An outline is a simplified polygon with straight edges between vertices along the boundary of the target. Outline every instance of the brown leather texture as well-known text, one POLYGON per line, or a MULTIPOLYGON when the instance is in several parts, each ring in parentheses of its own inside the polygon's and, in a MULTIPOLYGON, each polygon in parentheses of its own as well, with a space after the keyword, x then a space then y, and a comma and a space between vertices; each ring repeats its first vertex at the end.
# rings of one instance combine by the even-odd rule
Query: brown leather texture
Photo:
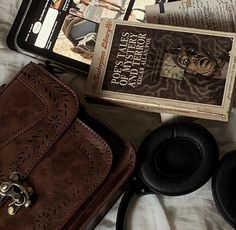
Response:
POLYGON ((42 67, 30 62, 0 93, 0 119, 1 123, 0 130, 0 183, 7 181, 12 172, 19 172, 25 184, 29 184, 33 189, 33 205, 28 209, 22 207, 13 217, 7 213, 8 205, 12 202, 10 198, 2 203, 0 207, 1 218, 0 223, 0 229, 30 230, 43 229, 49 230, 70 229, 93 229, 118 198, 121 192, 134 168, 135 157, 133 148, 109 127, 87 111, 80 107, 77 96, 74 92, 42 67))
POLYGON ((84 230, 94 229, 94 228, 122 194, 127 187, 129 178, 133 172, 135 166, 135 162, 136 158, 134 148, 124 139, 120 136, 110 127, 105 123, 99 119, 89 111, 82 107, 79 112, 79 118, 84 122, 103 138, 104 138, 110 147, 112 151, 113 157, 113 161, 111 169, 108 177, 104 181, 101 185, 96 191, 96 196, 91 196, 91 198, 87 200, 81 208, 80 207, 81 216, 72 222, 70 230, 77 229, 86 229, 84 230), (102 197, 106 197, 106 199, 101 199, 102 197), (94 213, 98 213, 95 216, 94 213))

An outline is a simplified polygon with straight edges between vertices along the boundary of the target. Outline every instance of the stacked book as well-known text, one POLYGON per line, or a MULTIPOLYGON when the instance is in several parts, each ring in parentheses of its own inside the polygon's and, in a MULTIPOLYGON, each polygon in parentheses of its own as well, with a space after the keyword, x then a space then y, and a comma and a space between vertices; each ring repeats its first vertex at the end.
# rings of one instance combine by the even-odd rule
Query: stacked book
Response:
MULTIPOLYGON (((93 58, 88 77, 86 93, 87 99, 101 103, 109 103, 146 111, 172 114, 216 120, 228 121, 231 107, 234 88, 236 67, 235 46, 236 39, 235 30, 235 13, 236 1, 198 0, 184 0, 180 1, 150 5, 146 5, 144 9, 137 9, 144 13, 142 20, 136 18, 132 12, 129 20, 125 21, 104 18, 100 24, 93 58)), ((134 5, 133 12, 137 10, 134 5)))

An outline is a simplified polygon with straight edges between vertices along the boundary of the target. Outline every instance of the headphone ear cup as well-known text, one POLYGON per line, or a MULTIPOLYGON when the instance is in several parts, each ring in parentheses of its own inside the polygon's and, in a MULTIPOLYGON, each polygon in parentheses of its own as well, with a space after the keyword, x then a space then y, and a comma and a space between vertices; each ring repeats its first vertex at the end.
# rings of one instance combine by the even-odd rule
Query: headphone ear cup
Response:
POLYGON ((216 205, 218 209, 222 215, 227 221, 230 224, 235 228, 236 228, 236 150, 235 150, 226 154, 221 160, 216 171, 216 172, 212 178, 212 191, 214 200, 216 205))
POLYGON ((139 159, 139 173, 140 177, 144 183, 152 192, 167 195, 182 195, 193 191, 202 186, 212 175, 217 165, 219 157, 219 153, 216 141, 209 131, 203 127, 195 123, 189 122, 178 122, 164 125, 154 131, 144 139, 140 147, 138 155, 139 159))

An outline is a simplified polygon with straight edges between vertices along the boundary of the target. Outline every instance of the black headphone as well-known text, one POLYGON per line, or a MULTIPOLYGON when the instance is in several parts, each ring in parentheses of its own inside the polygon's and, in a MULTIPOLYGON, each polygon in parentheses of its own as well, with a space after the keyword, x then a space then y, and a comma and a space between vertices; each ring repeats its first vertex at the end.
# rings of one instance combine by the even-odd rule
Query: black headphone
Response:
POLYGON ((137 154, 137 162, 136 169, 129 186, 123 196, 118 210, 116 226, 116 230, 124 230, 124 225, 125 213, 131 198, 134 194, 143 195, 151 193, 173 196, 183 195, 194 191, 199 188, 204 184, 212 177, 212 192, 215 203, 220 212, 229 224, 236 228, 236 184, 234 180, 236 177, 236 150, 228 153, 219 161, 219 152, 217 144, 212 134, 205 127, 193 122, 180 121, 163 125, 155 130, 143 140, 137 154))

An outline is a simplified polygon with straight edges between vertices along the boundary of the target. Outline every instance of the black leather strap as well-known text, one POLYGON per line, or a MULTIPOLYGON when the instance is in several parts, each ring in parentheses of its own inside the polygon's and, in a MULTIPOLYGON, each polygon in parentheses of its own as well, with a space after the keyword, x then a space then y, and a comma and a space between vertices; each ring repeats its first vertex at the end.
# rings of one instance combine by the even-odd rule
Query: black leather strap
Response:
POLYGON ((132 197, 136 192, 136 188, 132 185, 130 185, 124 194, 121 200, 118 210, 116 224, 116 230, 124 230, 125 221, 125 217, 127 209, 129 205, 130 201, 132 197))
POLYGON ((126 229, 125 223, 126 223, 125 219, 127 210, 131 200, 134 195, 136 195, 140 196, 152 193, 140 180, 140 179, 136 172, 132 177, 130 183, 121 200, 118 210, 117 215, 116 226, 116 230, 122 230, 126 229))

